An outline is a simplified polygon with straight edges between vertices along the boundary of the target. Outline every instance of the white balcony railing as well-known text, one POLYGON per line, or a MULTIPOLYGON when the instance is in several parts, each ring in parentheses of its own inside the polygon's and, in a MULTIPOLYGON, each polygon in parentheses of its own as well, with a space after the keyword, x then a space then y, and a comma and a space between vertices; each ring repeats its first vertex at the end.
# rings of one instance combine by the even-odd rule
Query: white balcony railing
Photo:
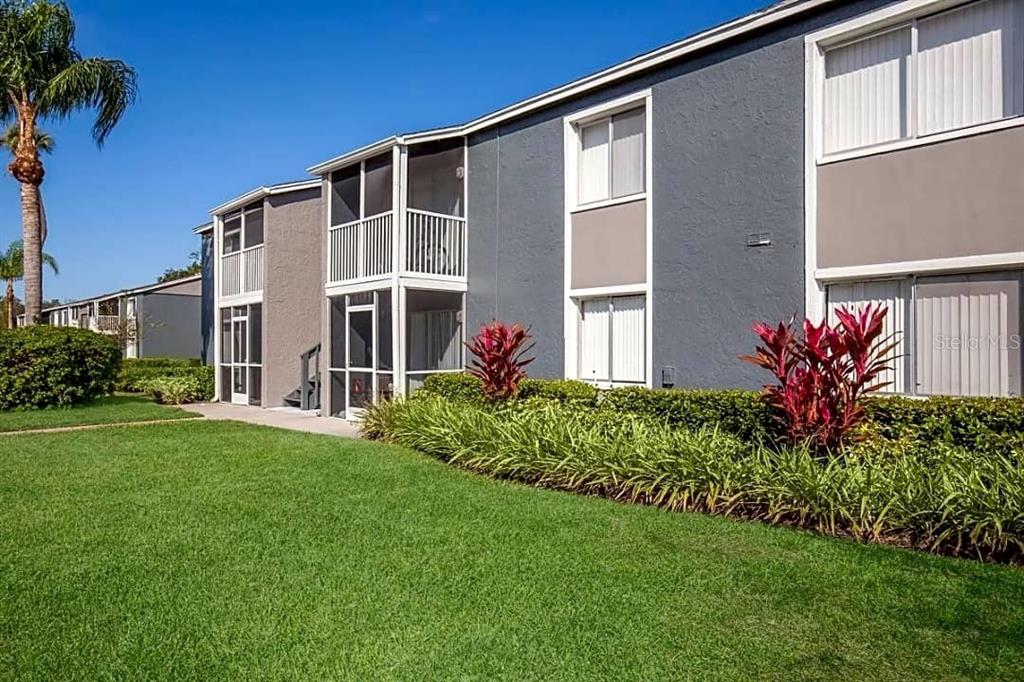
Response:
POLYGON ((463 218, 408 208, 405 270, 412 273, 454 278, 466 277, 466 220, 463 218))
POLYGON ((262 244, 237 252, 221 256, 221 296, 229 296, 259 292, 263 289, 264 258, 264 247, 262 244))
POLYGON ((120 315, 97 315, 94 319, 95 326, 93 330, 103 333, 115 333, 118 331, 120 323, 120 315))
POLYGON ((334 282, 357 280, 388 275, 392 273, 393 220, 391 212, 329 228, 329 281, 334 282))
MULTIPOLYGON (((464 278, 466 274, 466 250, 467 228, 464 218, 408 208, 406 215, 404 255, 400 255, 401 271, 411 275, 441 278, 464 278)), ((393 242, 396 233, 393 227, 393 213, 386 213, 366 219, 354 221, 330 228, 329 233, 329 281, 333 283, 352 282, 390 275, 395 272, 393 242)))

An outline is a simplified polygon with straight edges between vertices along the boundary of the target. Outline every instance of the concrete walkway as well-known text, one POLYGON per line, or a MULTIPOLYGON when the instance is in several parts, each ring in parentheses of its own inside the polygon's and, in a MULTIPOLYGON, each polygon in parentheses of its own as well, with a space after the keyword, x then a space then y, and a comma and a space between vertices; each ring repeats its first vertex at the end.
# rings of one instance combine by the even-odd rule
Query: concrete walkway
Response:
POLYGON ((298 431, 350 438, 359 438, 357 425, 341 419, 321 417, 292 408, 272 408, 266 409, 222 403, 198 403, 180 406, 185 410, 199 414, 209 419, 220 420, 231 420, 298 431))

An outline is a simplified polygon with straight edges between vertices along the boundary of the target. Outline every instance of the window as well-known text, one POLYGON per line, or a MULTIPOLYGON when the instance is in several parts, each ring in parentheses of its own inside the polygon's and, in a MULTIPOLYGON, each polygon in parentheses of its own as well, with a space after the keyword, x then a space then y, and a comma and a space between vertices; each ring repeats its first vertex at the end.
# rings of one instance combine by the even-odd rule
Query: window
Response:
POLYGON ((331 173, 331 226, 340 225, 360 219, 360 166, 356 165, 331 173))
POLYGON ((642 383, 646 382, 645 305, 645 296, 625 296, 608 298, 587 299, 580 302, 579 353, 579 378, 586 381, 615 384, 626 383, 642 383))
POLYGON ((227 255, 240 251, 243 247, 247 249, 262 244, 264 240, 264 226, 263 205, 261 201, 246 206, 243 210, 228 215, 223 218, 223 235, 222 254, 227 255))
POLYGON ((393 172, 391 151, 331 173, 331 227, 342 225, 391 211, 393 206, 393 172))
POLYGON ((910 281, 904 279, 834 284, 828 287, 828 322, 833 325, 839 322, 834 312, 842 306, 850 310, 860 310, 869 304, 886 306, 887 310, 883 331, 883 338, 894 336, 893 341, 899 344, 894 352, 896 356, 890 364, 893 369, 885 373, 881 380, 890 384, 882 391, 897 393, 905 393, 906 355, 905 346, 908 327, 907 318, 910 281))
POLYGON ((923 395, 1003 396, 1021 394, 1020 294, 1021 275, 1018 271, 905 278, 900 280, 834 284, 828 287, 828 305, 830 321, 834 321, 834 310, 842 304, 855 310, 870 302, 885 304, 889 309, 886 321, 886 334, 897 332, 902 338, 893 372, 887 379, 894 382, 891 391, 923 395))
POLYGON ((578 133, 580 146, 578 157, 578 203, 582 204, 639 194, 645 191, 645 109, 638 108, 579 126, 578 133))
POLYGON ((223 225, 223 254, 235 253, 241 249, 241 230, 242 220, 240 212, 233 215, 225 217, 223 225))
POLYGON ((244 216, 244 246, 248 248, 262 244, 264 240, 264 218, 262 202, 249 206, 245 209, 244 216))
POLYGON ((826 51, 823 98, 824 152, 831 153, 933 134, 1024 115, 1024 0, 983 0, 906 23, 877 34, 826 51))

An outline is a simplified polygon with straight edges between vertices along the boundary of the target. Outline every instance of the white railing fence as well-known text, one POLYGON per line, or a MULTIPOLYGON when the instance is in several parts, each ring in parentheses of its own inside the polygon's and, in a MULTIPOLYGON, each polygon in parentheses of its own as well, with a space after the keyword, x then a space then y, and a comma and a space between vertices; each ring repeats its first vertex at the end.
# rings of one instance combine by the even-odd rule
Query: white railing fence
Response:
POLYGON ((120 317, 117 315, 99 315, 95 317, 95 331, 111 333, 119 331, 120 317))
POLYGON ((414 209, 407 209, 407 230, 405 270, 413 273, 450 277, 465 277, 466 235, 466 219, 414 209))
POLYGON ((221 256, 221 296, 231 296, 262 291, 264 272, 264 245, 259 245, 241 251, 221 256))
POLYGON ((264 249, 263 244, 243 251, 243 267, 244 271, 243 292, 246 293, 262 291, 263 287, 264 265, 264 249))
POLYGON ((332 283, 387 275, 392 273, 393 220, 391 213, 385 213, 373 217, 332 227, 329 231, 329 279, 332 283))

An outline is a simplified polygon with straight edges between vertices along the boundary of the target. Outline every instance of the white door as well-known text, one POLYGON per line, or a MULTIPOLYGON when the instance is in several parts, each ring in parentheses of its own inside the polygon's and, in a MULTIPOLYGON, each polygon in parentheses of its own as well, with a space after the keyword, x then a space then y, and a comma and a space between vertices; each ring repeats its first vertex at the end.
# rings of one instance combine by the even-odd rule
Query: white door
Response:
POLYGON ((239 307, 234 309, 231 328, 232 357, 231 378, 231 392, 233 404, 247 405, 249 403, 248 390, 248 320, 245 307, 239 307))

